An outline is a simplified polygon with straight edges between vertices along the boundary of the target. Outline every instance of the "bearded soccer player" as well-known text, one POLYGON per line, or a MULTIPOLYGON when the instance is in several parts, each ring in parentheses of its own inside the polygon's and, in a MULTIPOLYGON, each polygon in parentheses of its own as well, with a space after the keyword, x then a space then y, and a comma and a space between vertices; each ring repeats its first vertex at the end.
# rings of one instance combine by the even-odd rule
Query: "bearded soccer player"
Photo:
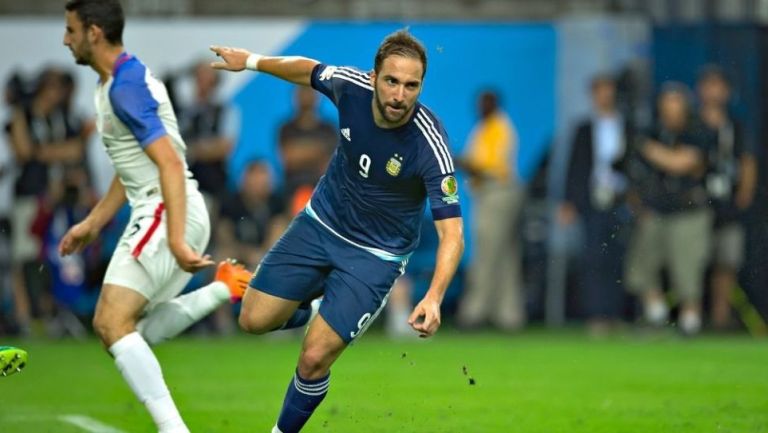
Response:
POLYGON ((327 170, 305 208, 262 261, 244 297, 239 323, 243 329, 255 333, 304 325, 310 318, 309 300, 323 295, 318 314, 309 324, 295 374, 291 380, 273 433, 298 433, 329 390, 331 366, 349 344, 359 337, 383 309, 393 283, 403 273, 409 257, 418 244, 424 206, 428 200, 439 237, 436 266, 429 290, 407 320, 422 337, 432 336, 440 325, 440 305, 463 252, 463 228, 454 169, 444 128, 433 112, 418 102, 427 66, 425 49, 412 35, 403 29, 386 37, 375 56, 373 72, 367 73, 354 68, 330 66, 305 57, 267 57, 236 48, 210 47, 223 61, 213 63, 212 67, 236 72, 249 68, 296 84, 310 86, 327 96, 338 107, 340 127, 339 144, 327 170))
POLYGON ((149 346, 174 336, 224 303, 241 297, 251 276, 243 267, 227 261, 220 263, 214 283, 177 298, 194 272, 213 264, 210 257, 201 255, 209 242, 210 224, 205 204, 185 161, 185 145, 179 133, 175 116, 165 88, 136 57, 125 52, 122 43, 124 20, 120 3, 115 0, 70 0, 66 5, 66 30, 63 43, 71 50, 77 64, 90 66, 100 76, 95 97, 98 129, 116 173, 108 191, 86 218, 66 233, 59 246, 60 255, 66 255, 81 251, 128 200, 131 207, 131 217, 108 266, 92 325, 133 392, 146 407, 161 433, 189 433, 164 380, 159 363, 149 346))

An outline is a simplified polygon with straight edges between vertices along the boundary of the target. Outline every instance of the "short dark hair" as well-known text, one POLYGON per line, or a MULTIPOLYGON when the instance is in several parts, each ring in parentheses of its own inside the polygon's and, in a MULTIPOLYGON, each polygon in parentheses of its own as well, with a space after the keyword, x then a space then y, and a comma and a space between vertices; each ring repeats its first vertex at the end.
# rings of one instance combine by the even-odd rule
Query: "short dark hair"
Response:
POLYGON ((427 59, 425 49, 422 43, 417 39, 406 29, 401 29, 389 35, 384 39, 379 47, 375 57, 374 67, 374 71, 378 74, 381 68, 383 61, 390 56, 395 55, 412 58, 419 59, 423 66, 423 70, 422 79, 427 72, 427 59))
POLYGON ((92 25, 101 28, 107 41, 112 44, 122 44, 122 35, 125 22, 123 10, 118 0, 69 0, 65 6, 65 10, 76 13, 86 29, 92 25))

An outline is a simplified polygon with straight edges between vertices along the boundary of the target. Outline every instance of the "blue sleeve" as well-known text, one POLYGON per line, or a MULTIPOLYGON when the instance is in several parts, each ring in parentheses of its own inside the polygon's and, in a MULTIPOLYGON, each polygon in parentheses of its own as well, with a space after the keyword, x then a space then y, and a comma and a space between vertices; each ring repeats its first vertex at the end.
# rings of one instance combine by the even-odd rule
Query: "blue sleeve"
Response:
POLYGON ((354 86, 370 90, 374 90, 370 84, 370 76, 354 68, 333 66, 322 64, 317 64, 313 70, 311 78, 311 86, 328 97, 334 104, 338 106, 342 96, 349 86, 354 86))
POLYGON ((109 93, 111 105, 116 116, 128 127, 143 149, 156 140, 166 134, 165 128, 158 114, 159 103, 152 95, 142 73, 140 77, 130 75, 138 75, 139 71, 125 71, 126 74, 130 74, 127 78, 118 80, 122 75, 117 77, 109 93))
POLYGON ((415 122, 421 131, 425 139, 422 155, 422 175, 432 214, 434 220, 438 220, 462 216, 459 201, 458 183, 455 175, 455 170, 452 157, 449 150, 447 135, 440 125, 420 110, 416 115, 415 122))

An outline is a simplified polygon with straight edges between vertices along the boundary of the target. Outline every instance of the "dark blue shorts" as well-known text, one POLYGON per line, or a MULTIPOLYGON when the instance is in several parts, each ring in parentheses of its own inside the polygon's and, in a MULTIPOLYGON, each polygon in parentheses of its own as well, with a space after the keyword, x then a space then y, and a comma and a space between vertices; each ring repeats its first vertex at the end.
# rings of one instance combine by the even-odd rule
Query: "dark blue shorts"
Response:
POLYGON ((251 282, 251 287, 274 296, 295 301, 306 302, 323 295, 319 313, 341 338, 348 343, 364 332, 383 309, 390 291, 395 281, 404 271, 405 263, 386 261, 359 247, 351 244, 328 230, 303 211, 292 222, 286 231, 263 259, 251 282))

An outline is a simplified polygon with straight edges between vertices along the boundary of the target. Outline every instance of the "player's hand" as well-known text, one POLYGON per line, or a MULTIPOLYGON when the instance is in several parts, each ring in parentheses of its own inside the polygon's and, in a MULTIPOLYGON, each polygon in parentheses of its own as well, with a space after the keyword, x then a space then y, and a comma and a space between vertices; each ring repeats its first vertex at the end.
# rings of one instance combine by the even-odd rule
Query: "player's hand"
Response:
POLYGON ((75 253, 79 253, 98 236, 99 229, 93 226, 88 219, 87 219, 70 228, 61 240, 58 247, 58 251, 61 257, 75 253))
POLYGON ((244 70, 246 67, 246 60, 251 53, 247 50, 239 48, 226 47, 216 46, 214 45, 209 48, 212 51, 224 61, 212 62, 211 67, 215 69, 225 70, 237 72, 244 70))
POLYGON ((177 246, 171 246, 171 251, 180 267, 187 272, 194 273, 204 268, 215 264, 211 259, 210 255, 206 255, 202 256, 196 252, 186 243, 183 243, 177 246))
POLYGON ((418 332, 421 338, 426 338, 430 337, 436 333, 441 324, 440 303, 427 297, 425 297, 414 309, 408 320, 409 325, 418 332))

